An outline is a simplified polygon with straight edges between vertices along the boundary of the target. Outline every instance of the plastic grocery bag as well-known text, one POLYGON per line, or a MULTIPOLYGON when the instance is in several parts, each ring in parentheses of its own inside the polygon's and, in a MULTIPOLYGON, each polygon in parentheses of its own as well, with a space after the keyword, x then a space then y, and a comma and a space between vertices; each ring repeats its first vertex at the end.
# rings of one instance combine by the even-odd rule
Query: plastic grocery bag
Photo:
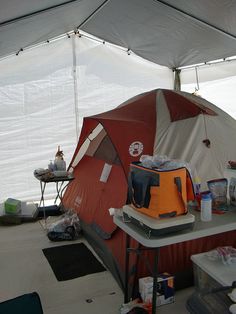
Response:
POLYGON ((227 190, 228 182, 226 178, 222 178, 220 179, 216 179, 208 181, 207 180, 207 184, 212 196, 212 208, 214 209, 227 210, 227 190))
POLYGON ((48 231, 47 235, 50 240, 53 241, 74 240, 78 238, 81 232, 81 228, 79 218, 77 214, 72 210, 67 210, 64 214, 58 217, 57 221, 50 223, 48 221, 51 217, 48 217, 47 222, 47 226, 48 231))

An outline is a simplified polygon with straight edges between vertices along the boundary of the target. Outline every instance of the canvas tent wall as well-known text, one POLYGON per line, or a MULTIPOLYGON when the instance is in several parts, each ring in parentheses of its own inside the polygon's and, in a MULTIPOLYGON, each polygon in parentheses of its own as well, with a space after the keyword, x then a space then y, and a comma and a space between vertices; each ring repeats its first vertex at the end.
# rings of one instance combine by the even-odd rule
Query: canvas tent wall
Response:
MULTIPOLYGON (((137 0, 123 1, 109 0, 71 0, 67 1, 59 0, 23 0, 19 6, 16 0, 0 1, 0 59, 0 86, 0 107, 1 143, 2 151, 0 159, 1 163, 1 202, 9 196, 9 189, 13 192, 15 198, 36 200, 39 196, 37 183, 32 176, 33 170, 38 167, 47 167, 48 161, 54 157, 55 146, 61 144, 68 160, 77 141, 76 136, 80 131, 75 125, 81 121, 84 116, 97 113, 99 109, 108 110, 110 102, 115 105, 135 94, 158 87, 165 88, 172 88, 172 68, 219 58, 227 58, 235 53, 235 19, 231 12, 235 12, 235 1, 199 1, 149 0, 145 1, 137 0), (124 56, 131 59, 137 55, 156 64, 162 64, 166 66, 165 70, 155 72, 154 64, 147 66, 145 73, 140 67, 144 60, 131 65, 113 49, 104 44, 110 43, 118 45, 124 56), (78 54, 78 43, 94 36, 94 42, 101 44, 99 49, 89 49, 82 47, 78 54), (114 84, 107 72, 114 74, 112 78, 118 78, 114 84), (103 60, 114 61, 108 65, 103 60), (123 84, 125 78, 127 83, 126 89, 123 84), (58 144, 58 136, 63 140, 58 144), (111 93, 105 91, 112 88, 111 93), (92 72, 96 66, 96 73, 92 72), (70 117, 64 120, 64 116, 70 117), (100 56, 104 57, 102 62, 100 56)), ((228 66, 228 71, 223 73, 228 76, 236 75, 232 66, 228 66)), ((234 96, 233 92, 228 102, 232 108, 234 96)), ((224 91, 218 94, 218 101, 224 91)), ((224 96, 220 104, 224 105, 224 96)), ((49 197, 54 196, 51 190, 49 197)))
MULTIPOLYGON (((79 142, 70 165, 70 171, 74 171, 75 179, 66 191, 64 198, 64 202, 67 207, 75 209, 80 217, 85 234, 122 287, 125 263, 124 259, 125 241, 124 233, 116 228, 108 211, 110 207, 121 208, 127 201, 127 180, 130 162, 139 160, 141 155, 166 154, 173 158, 183 159, 196 167, 203 181, 214 178, 222 177, 224 168, 231 157, 236 155, 236 148, 227 140, 234 137, 236 130, 235 120, 218 108, 201 98, 186 93, 167 90, 153 90, 153 91, 139 95, 129 100, 113 110, 97 115, 85 118, 79 142), (111 170, 105 182, 100 179, 106 164, 112 165, 111 170), (202 142, 207 136, 211 142, 210 149, 202 142)), ((160 258, 160 271, 166 271, 177 274, 184 272, 185 268, 190 267, 190 254, 203 251, 225 243, 230 244, 235 244, 235 237, 230 232, 221 236, 209 237, 203 240, 186 242, 161 249, 160 258)), ((145 273, 144 264, 139 264, 139 275, 145 273)), ((133 264, 136 259, 133 255, 133 264)), ((148 257, 152 260, 150 253, 148 257)), ((138 245, 134 241, 133 245, 138 245)))

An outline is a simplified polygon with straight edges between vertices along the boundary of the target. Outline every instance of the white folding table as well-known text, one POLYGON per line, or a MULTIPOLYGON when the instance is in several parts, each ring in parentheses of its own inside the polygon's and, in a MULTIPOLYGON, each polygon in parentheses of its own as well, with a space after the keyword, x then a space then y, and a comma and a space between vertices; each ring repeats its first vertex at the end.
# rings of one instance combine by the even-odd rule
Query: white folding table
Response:
POLYGON ((153 283, 152 310, 152 314, 156 314, 156 296, 157 286, 158 264, 158 256, 159 248, 162 247, 173 244, 200 238, 229 231, 236 230, 236 207, 229 207, 229 210, 225 213, 221 215, 217 214, 212 214, 212 221, 208 222, 202 222, 200 219, 200 213, 194 210, 190 210, 191 213, 195 215, 195 222, 192 229, 188 229, 169 234, 156 237, 150 236, 149 238, 147 235, 141 228, 130 222, 125 220, 122 216, 115 215, 113 218, 114 223, 121 229, 126 233, 126 253, 125 286, 124 303, 128 302, 129 298, 128 291, 128 279, 130 244, 130 236, 143 246, 148 249, 152 248, 155 252, 154 260, 153 273, 153 283))

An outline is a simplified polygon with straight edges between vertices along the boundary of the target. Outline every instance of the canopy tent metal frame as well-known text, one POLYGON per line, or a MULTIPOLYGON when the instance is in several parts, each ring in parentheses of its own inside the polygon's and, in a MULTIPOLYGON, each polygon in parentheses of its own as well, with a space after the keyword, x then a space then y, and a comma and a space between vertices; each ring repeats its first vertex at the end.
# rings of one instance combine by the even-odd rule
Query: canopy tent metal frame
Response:
POLYGON ((144 2, 140 0, 121 1, 113 0, 70 0, 66 1, 58 0, 41 3, 34 1, 25 0, 18 10, 13 10, 15 0, 11 0, 7 2, 0 0, 1 13, 0 14, 0 58, 14 53, 16 54, 25 49, 50 40, 73 31, 82 31, 110 43, 124 48, 150 61, 173 69, 230 57, 236 55, 236 23, 230 13, 236 9, 236 1, 227 2, 207 1, 182 0, 177 2, 173 0, 148 0, 144 2), (217 13, 217 18, 213 18, 213 13, 217 13))

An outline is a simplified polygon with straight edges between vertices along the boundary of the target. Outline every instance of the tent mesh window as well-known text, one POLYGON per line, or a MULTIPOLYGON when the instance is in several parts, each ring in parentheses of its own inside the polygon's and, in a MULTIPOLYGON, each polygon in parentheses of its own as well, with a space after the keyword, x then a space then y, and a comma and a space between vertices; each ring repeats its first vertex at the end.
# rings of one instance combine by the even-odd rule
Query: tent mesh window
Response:
POLYGON ((95 158, 103 160, 108 163, 120 165, 120 161, 117 152, 114 147, 108 135, 105 135, 105 136, 101 141, 93 155, 95 158))

